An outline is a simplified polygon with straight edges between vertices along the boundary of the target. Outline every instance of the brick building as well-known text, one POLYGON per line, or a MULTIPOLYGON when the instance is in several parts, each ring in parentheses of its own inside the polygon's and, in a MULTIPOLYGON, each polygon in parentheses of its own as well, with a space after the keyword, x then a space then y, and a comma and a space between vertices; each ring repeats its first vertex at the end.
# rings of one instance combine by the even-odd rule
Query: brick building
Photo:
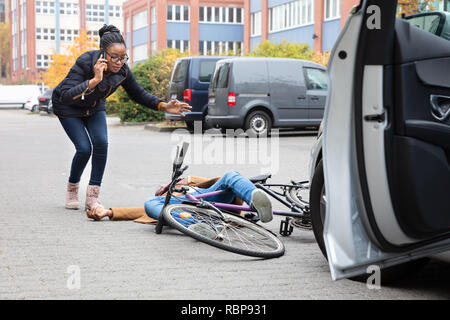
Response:
POLYGON ((96 36, 103 23, 116 25, 120 28, 123 24, 122 15, 122 8, 123 0, 59 0, 43 1, 9 0, 10 4, 9 14, 11 25, 11 57, 10 61, 11 77, 12 82, 23 80, 36 80, 40 78, 39 72, 47 68, 53 52, 61 53, 66 45, 73 43, 75 37, 79 35, 80 30, 86 29, 96 36))

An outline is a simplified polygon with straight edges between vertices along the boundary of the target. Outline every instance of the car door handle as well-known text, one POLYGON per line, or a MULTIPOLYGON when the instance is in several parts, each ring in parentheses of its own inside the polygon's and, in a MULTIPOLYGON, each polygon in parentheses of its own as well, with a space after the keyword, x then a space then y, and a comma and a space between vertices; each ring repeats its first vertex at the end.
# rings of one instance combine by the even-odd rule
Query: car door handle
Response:
POLYGON ((303 100, 307 98, 304 96, 300 96, 296 98, 302 100, 303 100))
POLYGON ((450 97, 448 96, 436 95, 430 95, 431 111, 432 116, 439 121, 445 121, 450 114, 450 97))
POLYGON ((319 97, 314 97, 316 96, 312 97, 311 96, 311 100, 319 100, 319 97))

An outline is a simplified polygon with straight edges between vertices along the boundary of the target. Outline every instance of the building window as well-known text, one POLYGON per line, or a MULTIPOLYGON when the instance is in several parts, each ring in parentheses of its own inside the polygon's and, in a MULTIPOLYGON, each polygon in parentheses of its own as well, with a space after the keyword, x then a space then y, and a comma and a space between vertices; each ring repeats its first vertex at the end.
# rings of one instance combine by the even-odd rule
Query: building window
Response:
POLYGON ((257 36, 261 35, 261 12, 258 12, 251 14, 251 36, 257 36))
MULTIPOLYGON (((59 6, 60 14, 65 15, 78 15, 78 3, 60 2, 59 6)), ((54 4, 52 1, 50 4, 51 8, 50 9, 50 13, 54 13, 54 4)))
POLYGON ((224 41, 199 41, 199 53, 203 55, 226 55, 232 52, 235 54, 241 53, 242 47, 243 46, 242 42, 224 41))
POLYGON ((52 56, 47 55, 37 54, 36 59, 36 67, 39 68, 47 68, 49 64, 49 62, 52 62, 51 57, 52 56))
POLYGON ((155 55, 157 50, 157 45, 156 41, 152 41, 151 44, 152 55, 155 55))
POLYGON ((167 48, 177 49, 181 51, 179 52, 189 52, 190 50, 190 41, 186 40, 167 40, 167 48))
POLYGON ((325 0, 325 4, 324 2, 325 8, 325 20, 340 18, 340 0, 325 0))
POLYGON ((118 18, 122 17, 122 11, 121 6, 117 6, 109 5, 108 10, 109 8, 109 17, 114 17, 118 18))
POLYGON ((156 7, 154 6, 152 7, 151 8, 151 23, 153 23, 151 24, 156 23, 156 7))
POLYGON ((314 22, 314 13, 313 0, 298 0, 292 2, 281 5, 275 7, 269 8, 269 32, 275 32, 295 27, 311 24, 314 22))
POLYGON ((87 21, 98 22, 105 22, 105 7, 104 5, 92 4, 86 4, 86 19, 87 21))
POLYGON ((148 19, 147 10, 145 10, 138 13, 133 16, 133 31, 146 27, 147 27, 148 23, 148 19))
MULTIPOLYGON (((96 30, 93 31, 89 30, 88 29, 87 34, 88 38, 90 39, 97 40, 98 38, 98 31, 96 30)), ((76 29, 77 34, 78 36, 78 32, 76 29)))
POLYGON ((178 5, 168 4, 167 7, 167 21, 176 22, 174 21, 181 22, 189 22, 190 20, 189 15, 190 17, 190 7, 186 5, 178 5))
POLYGON ((216 7, 205 6, 201 6, 199 9, 199 22, 210 23, 226 23, 243 24, 243 8, 216 7))
POLYGON ((143 44, 143 45, 134 46, 133 49, 133 63, 134 63, 146 60, 148 59, 148 48, 147 44, 143 44))
POLYGON ((35 6, 35 10, 37 14, 54 14, 55 12, 55 2, 53 1, 36 1, 35 6))

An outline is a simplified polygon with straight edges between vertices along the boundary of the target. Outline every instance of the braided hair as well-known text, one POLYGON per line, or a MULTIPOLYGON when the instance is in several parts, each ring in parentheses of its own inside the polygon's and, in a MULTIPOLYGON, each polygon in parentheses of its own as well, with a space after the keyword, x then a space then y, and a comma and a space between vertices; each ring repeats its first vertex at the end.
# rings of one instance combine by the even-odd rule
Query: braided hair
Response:
POLYGON ((106 49, 113 44, 117 43, 122 44, 126 47, 125 41, 124 40, 121 34, 119 29, 113 25, 108 25, 104 24, 102 28, 99 30, 100 42, 100 48, 102 49, 106 49))

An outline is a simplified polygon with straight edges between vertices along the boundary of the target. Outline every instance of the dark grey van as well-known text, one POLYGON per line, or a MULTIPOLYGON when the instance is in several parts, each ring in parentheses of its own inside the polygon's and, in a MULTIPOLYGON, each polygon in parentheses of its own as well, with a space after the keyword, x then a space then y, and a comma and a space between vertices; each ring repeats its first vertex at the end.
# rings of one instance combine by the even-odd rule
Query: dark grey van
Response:
POLYGON ((269 132, 272 127, 300 127, 319 126, 322 119, 327 95, 327 84, 328 80, 325 66, 305 60, 277 58, 258 58, 242 57, 222 60, 217 63, 214 75, 209 89, 208 112, 206 119, 207 124, 212 127, 252 129, 258 134, 269 132))
POLYGON ((166 113, 165 118, 171 120, 182 120, 186 121, 187 127, 192 130, 194 125, 194 121, 203 121, 207 110, 208 96, 208 90, 211 78, 215 70, 216 62, 230 57, 206 56, 197 56, 193 57, 186 57, 177 59, 174 65, 169 86, 169 95, 170 99, 176 99, 187 103, 193 107, 190 113, 186 113, 185 117, 166 113))

